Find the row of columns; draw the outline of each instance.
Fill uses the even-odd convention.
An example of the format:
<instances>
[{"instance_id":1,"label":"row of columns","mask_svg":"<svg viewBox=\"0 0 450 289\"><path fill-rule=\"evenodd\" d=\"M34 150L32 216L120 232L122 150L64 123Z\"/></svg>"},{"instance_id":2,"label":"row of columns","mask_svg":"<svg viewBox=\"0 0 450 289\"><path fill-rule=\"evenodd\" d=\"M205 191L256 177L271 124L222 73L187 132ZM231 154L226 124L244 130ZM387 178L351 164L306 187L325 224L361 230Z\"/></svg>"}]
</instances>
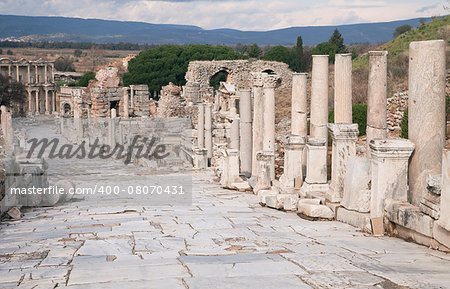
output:
<instances>
[{"instance_id":1,"label":"row of columns","mask_svg":"<svg viewBox=\"0 0 450 289\"><path fill-rule=\"evenodd\" d=\"M28 95L28 113L30 114L34 114L39 115L41 110L40 109L40 97L39 99L40 92L39 88L35 90L29 88L27 89ZM57 112L56 105L56 94L55 90L51 90L46 87L44 87L44 104L45 114L55 113ZM49 92L51 92L51 100L50 97ZM35 93L34 98L33 96L33 92Z\"/></svg>"},{"instance_id":2,"label":"row of columns","mask_svg":"<svg viewBox=\"0 0 450 289\"><path fill-rule=\"evenodd\" d=\"M49 82L48 67L49 66L46 62L45 64L34 64L35 72L35 80L33 83L31 80L31 65L33 64L26 64L27 68L27 82L25 82L29 84L36 83L54 83L54 63L50 64L51 70L52 70L51 77L50 81ZM21 82L20 75L20 67L26 65L23 65L15 64L16 75L16 80L17 82ZM44 66L44 81L39 82L39 76L38 67L42 67L40 66ZM12 78L12 65L14 64L9 64L8 67L8 76Z\"/></svg>"}]
</instances>

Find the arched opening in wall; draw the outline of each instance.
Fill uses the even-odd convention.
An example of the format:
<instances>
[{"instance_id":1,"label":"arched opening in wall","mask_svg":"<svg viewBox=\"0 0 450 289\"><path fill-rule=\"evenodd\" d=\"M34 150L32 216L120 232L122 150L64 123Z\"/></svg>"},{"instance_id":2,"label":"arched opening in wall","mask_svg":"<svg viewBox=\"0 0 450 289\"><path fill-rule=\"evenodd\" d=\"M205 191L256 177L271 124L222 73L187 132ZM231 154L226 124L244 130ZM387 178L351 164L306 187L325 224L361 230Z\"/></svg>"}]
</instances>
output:
<instances>
[{"instance_id":1,"label":"arched opening in wall","mask_svg":"<svg viewBox=\"0 0 450 289\"><path fill-rule=\"evenodd\" d=\"M220 84L220 82L227 82L228 80L229 74L226 70L222 69L216 73L210 78L209 85L213 87L216 91L219 88Z\"/></svg>"},{"instance_id":2,"label":"arched opening in wall","mask_svg":"<svg viewBox=\"0 0 450 289\"><path fill-rule=\"evenodd\" d=\"M115 101L110 101L110 110L112 109L116 109L116 115L119 115L119 102L121 101L117 100Z\"/></svg>"},{"instance_id":3,"label":"arched opening in wall","mask_svg":"<svg viewBox=\"0 0 450 289\"><path fill-rule=\"evenodd\" d=\"M71 113L71 108L70 104L66 103L65 103L63 107L64 112L64 116L69 116Z\"/></svg>"}]
</instances>

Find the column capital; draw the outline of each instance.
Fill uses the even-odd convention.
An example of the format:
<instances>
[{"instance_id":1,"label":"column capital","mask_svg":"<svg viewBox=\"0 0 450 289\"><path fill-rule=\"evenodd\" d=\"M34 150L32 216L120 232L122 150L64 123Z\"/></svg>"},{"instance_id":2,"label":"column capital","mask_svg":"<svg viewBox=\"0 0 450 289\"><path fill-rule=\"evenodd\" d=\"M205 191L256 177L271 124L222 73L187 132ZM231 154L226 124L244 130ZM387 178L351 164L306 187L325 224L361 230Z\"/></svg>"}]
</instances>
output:
<instances>
[{"instance_id":1,"label":"column capital","mask_svg":"<svg viewBox=\"0 0 450 289\"><path fill-rule=\"evenodd\" d=\"M414 150L415 146L412 142L406 139L374 139L370 141L369 146L371 151L371 155L374 160L382 158L401 159L408 159Z\"/></svg>"},{"instance_id":2,"label":"column capital","mask_svg":"<svg viewBox=\"0 0 450 289\"><path fill-rule=\"evenodd\" d=\"M278 75L272 75L266 74L263 76L264 88L275 88L280 78Z\"/></svg>"},{"instance_id":3,"label":"column capital","mask_svg":"<svg viewBox=\"0 0 450 289\"><path fill-rule=\"evenodd\" d=\"M369 51L368 54L369 52L369 56L386 56L388 55L388 51Z\"/></svg>"},{"instance_id":4,"label":"column capital","mask_svg":"<svg viewBox=\"0 0 450 289\"><path fill-rule=\"evenodd\" d=\"M259 72L251 72L252 81L252 85L255 87L262 87L264 83L263 78L263 73Z\"/></svg>"},{"instance_id":5,"label":"column capital","mask_svg":"<svg viewBox=\"0 0 450 289\"><path fill-rule=\"evenodd\" d=\"M290 134L292 135L288 135L284 138L283 142L285 150L293 150L300 149L304 148L304 147L306 143L306 136L294 135Z\"/></svg>"},{"instance_id":6,"label":"column capital","mask_svg":"<svg viewBox=\"0 0 450 289\"><path fill-rule=\"evenodd\" d=\"M270 151L258 151L257 154L257 160L260 161L270 161L275 157L275 153Z\"/></svg>"},{"instance_id":7,"label":"column capital","mask_svg":"<svg viewBox=\"0 0 450 289\"><path fill-rule=\"evenodd\" d=\"M328 128L333 141L336 140L356 140L359 134L358 125L359 124L340 124L328 123Z\"/></svg>"}]
</instances>

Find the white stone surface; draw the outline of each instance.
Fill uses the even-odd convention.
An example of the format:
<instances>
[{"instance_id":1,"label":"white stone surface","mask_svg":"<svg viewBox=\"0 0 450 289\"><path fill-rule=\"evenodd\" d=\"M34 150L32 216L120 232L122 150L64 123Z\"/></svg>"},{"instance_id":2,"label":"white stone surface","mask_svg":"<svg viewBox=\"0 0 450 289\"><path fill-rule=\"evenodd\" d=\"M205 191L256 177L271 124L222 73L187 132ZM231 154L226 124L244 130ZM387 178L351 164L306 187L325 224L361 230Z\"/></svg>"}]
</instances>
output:
<instances>
[{"instance_id":1,"label":"white stone surface","mask_svg":"<svg viewBox=\"0 0 450 289\"><path fill-rule=\"evenodd\" d=\"M344 182L344 193L341 205L347 209L365 213L369 212L370 208L370 194L371 178L371 160L365 157L349 156L347 164L347 170Z\"/></svg>"},{"instance_id":2,"label":"white stone surface","mask_svg":"<svg viewBox=\"0 0 450 289\"><path fill-rule=\"evenodd\" d=\"M409 74L408 87L409 91L408 110L408 136L415 146L415 150L409 166L409 182L410 192L407 199L413 204L417 206L423 198L426 192L426 176L430 174L437 174L441 171L442 155L442 151L445 143L446 107L445 92L446 62L445 50L446 44L443 40L411 42L409 52Z\"/></svg>"},{"instance_id":3,"label":"white stone surface","mask_svg":"<svg viewBox=\"0 0 450 289\"><path fill-rule=\"evenodd\" d=\"M332 219L334 218L334 214L332 210L328 207L324 205L320 205L307 203L304 202L300 203L299 201L298 206L298 213L314 218Z\"/></svg>"}]
</instances>

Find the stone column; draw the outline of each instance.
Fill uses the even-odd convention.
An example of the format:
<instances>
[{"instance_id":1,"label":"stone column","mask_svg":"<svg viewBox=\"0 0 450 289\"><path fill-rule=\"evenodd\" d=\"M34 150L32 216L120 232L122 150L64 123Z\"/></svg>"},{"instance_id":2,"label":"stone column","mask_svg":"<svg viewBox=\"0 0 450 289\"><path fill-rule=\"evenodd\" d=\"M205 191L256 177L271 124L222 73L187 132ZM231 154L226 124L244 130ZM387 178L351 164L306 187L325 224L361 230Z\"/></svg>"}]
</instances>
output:
<instances>
[{"instance_id":1,"label":"stone column","mask_svg":"<svg viewBox=\"0 0 450 289\"><path fill-rule=\"evenodd\" d=\"M307 136L307 73L294 73L292 83L292 100L291 123L291 134L296 135L303 136Z\"/></svg>"},{"instance_id":2,"label":"stone column","mask_svg":"<svg viewBox=\"0 0 450 289\"><path fill-rule=\"evenodd\" d=\"M31 68L29 63L27 66L27 76L28 84L32 83L31 82Z\"/></svg>"},{"instance_id":3,"label":"stone column","mask_svg":"<svg viewBox=\"0 0 450 289\"><path fill-rule=\"evenodd\" d=\"M229 148L238 150L239 152L240 145L239 147L240 141L239 132L240 122L239 118L234 118L232 121L230 129L230 144Z\"/></svg>"},{"instance_id":4,"label":"stone column","mask_svg":"<svg viewBox=\"0 0 450 289\"><path fill-rule=\"evenodd\" d=\"M1 127L3 136L6 137L7 129L7 110L6 106L2 105L1 107L0 105L1 117Z\"/></svg>"},{"instance_id":5,"label":"stone column","mask_svg":"<svg viewBox=\"0 0 450 289\"><path fill-rule=\"evenodd\" d=\"M311 138L328 138L328 131L327 127L328 119L328 55L313 55L312 70L311 102L310 135Z\"/></svg>"},{"instance_id":6,"label":"stone column","mask_svg":"<svg viewBox=\"0 0 450 289\"><path fill-rule=\"evenodd\" d=\"M257 154L258 170L257 168L258 174L256 179L256 183L253 190L256 195L260 190L270 189L272 182L272 177L271 166L275 157L274 153L270 151L259 151Z\"/></svg>"},{"instance_id":7,"label":"stone column","mask_svg":"<svg viewBox=\"0 0 450 289\"><path fill-rule=\"evenodd\" d=\"M212 105L208 102L205 107L205 147L207 150L207 156L209 160L212 158L212 153L213 155L212 149L213 145L212 140Z\"/></svg>"},{"instance_id":8,"label":"stone column","mask_svg":"<svg viewBox=\"0 0 450 289\"><path fill-rule=\"evenodd\" d=\"M203 148L194 148L193 151L193 156L194 168L199 169L206 169L208 165L207 156L207 150Z\"/></svg>"},{"instance_id":9,"label":"stone column","mask_svg":"<svg viewBox=\"0 0 450 289\"><path fill-rule=\"evenodd\" d=\"M36 89L35 96L35 106L36 104L35 110L35 114L38 115L40 114L39 103L39 87L37 91Z\"/></svg>"},{"instance_id":10,"label":"stone column","mask_svg":"<svg viewBox=\"0 0 450 289\"><path fill-rule=\"evenodd\" d=\"M356 141L359 133L358 128L358 124L341 124L330 124L328 125L332 141L332 157L331 180L330 187L326 197L330 202L339 202L342 200L344 189L344 182L347 169L347 164L349 156L356 156Z\"/></svg>"},{"instance_id":11,"label":"stone column","mask_svg":"<svg viewBox=\"0 0 450 289\"><path fill-rule=\"evenodd\" d=\"M242 90L240 100L240 172L247 177L250 177L252 169L252 125L251 90Z\"/></svg>"},{"instance_id":12,"label":"stone column","mask_svg":"<svg viewBox=\"0 0 450 289\"><path fill-rule=\"evenodd\" d=\"M205 106L203 103L199 103L198 105L198 109L197 128L197 144L198 148L205 148L205 122Z\"/></svg>"},{"instance_id":13,"label":"stone column","mask_svg":"<svg viewBox=\"0 0 450 289\"><path fill-rule=\"evenodd\" d=\"M436 240L441 243L450 248L450 150L444 148L443 152L442 167L442 183L441 187L442 189L441 193L440 208L440 216L439 220L435 224L433 231L433 235Z\"/></svg>"},{"instance_id":14,"label":"stone column","mask_svg":"<svg viewBox=\"0 0 450 289\"><path fill-rule=\"evenodd\" d=\"M83 138L83 129L81 115L81 102L82 102L81 98L77 97L74 97L74 105L73 109L74 123L75 130L77 133L77 139L79 140ZM111 121L110 123L110 128L111 126Z\"/></svg>"},{"instance_id":15,"label":"stone column","mask_svg":"<svg viewBox=\"0 0 450 289\"><path fill-rule=\"evenodd\" d=\"M236 149L227 149L226 151L226 155L224 161L224 169L221 180L221 185L224 187L228 188L232 188L232 184L239 181L240 180L239 175L239 151Z\"/></svg>"},{"instance_id":16,"label":"stone column","mask_svg":"<svg viewBox=\"0 0 450 289\"><path fill-rule=\"evenodd\" d=\"M35 65L35 83L39 83L38 76L38 67L39 66Z\"/></svg>"},{"instance_id":17,"label":"stone column","mask_svg":"<svg viewBox=\"0 0 450 289\"><path fill-rule=\"evenodd\" d=\"M125 87L123 89L123 117L127 119L129 118L129 102L128 89L129 88Z\"/></svg>"},{"instance_id":18,"label":"stone column","mask_svg":"<svg viewBox=\"0 0 450 289\"><path fill-rule=\"evenodd\" d=\"M292 135L288 135L284 143L284 169L283 174L280 178L280 182L284 188L291 189L295 187L300 188L302 184L303 180L302 162L303 152L306 141L306 136Z\"/></svg>"},{"instance_id":19,"label":"stone column","mask_svg":"<svg viewBox=\"0 0 450 289\"><path fill-rule=\"evenodd\" d=\"M264 109L263 98L263 86L262 73L252 73L253 86L252 90L253 96L253 120L252 153L252 177L256 177L258 169L257 154L258 152L263 150L263 122L264 118L263 113Z\"/></svg>"},{"instance_id":20,"label":"stone column","mask_svg":"<svg viewBox=\"0 0 450 289\"><path fill-rule=\"evenodd\" d=\"M310 138L306 146L307 150L307 165L305 182L303 184L300 191L300 196L305 197L310 193L318 193L323 194L327 193L328 189L327 178L327 139L318 139Z\"/></svg>"},{"instance_id":21,"label":"stone column","mask_svg":"<svg viewBox=\"0 0 450 289\"><path fill-rule=\"evenodd\" d=\"M12 71L12 66L10 63L8 66L8 76L11 77Z\"/></svg>"},{"instance_id":22,"label":"stone column","mask_svg":"<svg viewBox=\"0 0 450 289\"><path fill-rule=\"evenodd\" d=\"M403 202L407 202L407 195L408 161L410 156L414 149L414 144L406 139L375 139L370 141L372 174L371 196L370 207L370 214L371 218L379 218L384 216L384 204L386 199L398 200Z\"/></svg>"},{"instance_id":23,"label":"stone column","mask_svg":"<svg viewBox=\"0 0 450 289\"><path fill-rule=\"evenodd\" d=\"M347 124L352 123L352 63L351 54L335 54L335 73L334 108L334 123L338 124L342 123Z\"/></svg>"},{"instance_id":24,"label":"stone column","mask_svg":"<svg viewBox=\"0 0 450 289\"><path fill-rule=\"evenodd\" d=\"M51 75L52 79L52 83L54 83L54 65L52 62L51 67L52 72Z\"/></svg>"},{"instance_id":25,"label":"stone column","mask_svg":"<svg viewBox=\"0 0 450 289\"><path fill-rule=\"evenodd\" d=\"M130 97L131 107L133 110L135 106L134 103L134 85L130 85Z\"/></svg>"},{"instance_id":26,"label":"stone column","mask_svg":"<svg viewBox=\"0 0 450 289\"><path fill-rule=\"evenodd\" d=\"M6 148L11 151L15 150L14 149L14 140L13 142L14 135L12 123L12 116L11 112L7 111L6 112L6 131L5 138Z\"/></svg>"},{"instance_id":27,"label":"stone column","mask_svg":"<svg viewBox=\"0 0 450 289\"><path fill-rule=\"evenodd\" d=\"M27 89L28 95L28 114L32 114L33 113L32 104L32 92L30 88Z\"/></svg>"},{"instance_id":28,"label":"stone column","mask_svg":"<svg viewBox=\"0 0 450 289\"><path fill-rule=\"evenodd\" d=\"M445 44L444 40L434 40L430 41L411 42L409 52L409 76L408 131L409 138L415 145L415 151L410 162L409 175L410 194L407 200L417 207L427 191L426 177L430 174L436 174L440 173L442 162L442 152L445 142L446 110L445 87L446 67Z\"/></svg>"},{"instance_id":29,"label":"stone column","mask_svg":"<svg viewBox=\"0 0 450 289\"><path fill-rule=\"evenodd\" d=\"M48 92L48 88L46 87L44 88L45 96L45 113L46 115L50 114L49 109L50 109L49 104Z\"/></svg>"},{"instance_id":30,"label":"stone column","mask_svg":"<svg viewBox=\"0 0 450 289\"><path fill-rule=\"evenodd\" d=\"M45 63L44 66L44 75L45 79L44 83L48 83L48 76L47 63Z\"/></svg>"},{"instance_id":31,"label":"stone column","mask_svg":"<svg viewBox=\"0 0 450 289\"><path fill-rule=\"evenodd\" d=\"M19 66L20 65L16 64L16 81L19 82L20 80L19 74L20 76L19 70Z\"/></svg>"},{"instance_id":32,"label":"stone column","mask_svg":"<svg viewBox=\"0 0 450 289\"><path fill-rule=\"evenodd\" d=\"M116 118L117 116L117 110L114 108L112 108L111 111L111 118Z\"/></svg>"},{"instance_id":33,"label":"stone column","mask_svg":"<svg viewBox=\"0 0 450 289\"><path fill-rule=\"evenodd\" d=\"M369 144L371 139L383 139L387 138L387 57L388 51L369 51L369 68L368 91L368 100L367 125L366 130L367 142L367 155L371 154Z\"/></svg>"},{"instance_id":34,"label":"stone column","mask_svg":"<svg viewBox=\"0 0 450 289\"><path fill-rule=\"evenodd\" d=\"M56 98L56 94L55 90L52 90L52 106L53 114L57 114Z\"/></svg>"},{"instance_id":35,"label":"stone column","mask_svg":"<svg viewBox=\"0 0 450 289\"><path fill-rule=\"evenodd\" d=\"M263 151L270 152L274 155L275 153L275 87L278 81L279 77L276 75L265 75L264 80L263 93L264 91L263 99L264 109L263 116L264 114L263 129ZM270 164L270 172L271 180L275 180L275 159L274 157Z\"/></svg>"}]
</instances>

